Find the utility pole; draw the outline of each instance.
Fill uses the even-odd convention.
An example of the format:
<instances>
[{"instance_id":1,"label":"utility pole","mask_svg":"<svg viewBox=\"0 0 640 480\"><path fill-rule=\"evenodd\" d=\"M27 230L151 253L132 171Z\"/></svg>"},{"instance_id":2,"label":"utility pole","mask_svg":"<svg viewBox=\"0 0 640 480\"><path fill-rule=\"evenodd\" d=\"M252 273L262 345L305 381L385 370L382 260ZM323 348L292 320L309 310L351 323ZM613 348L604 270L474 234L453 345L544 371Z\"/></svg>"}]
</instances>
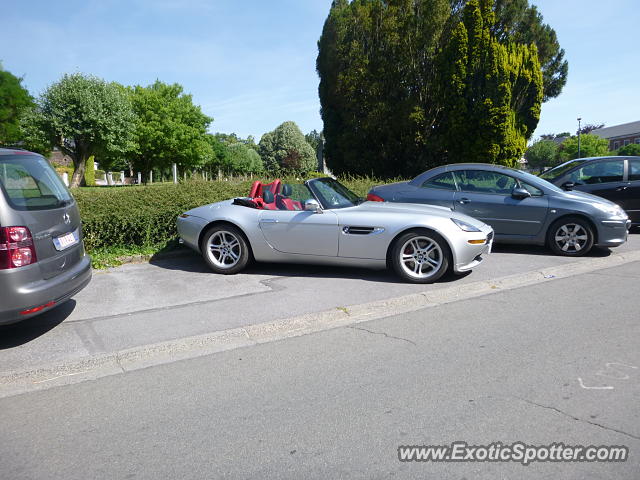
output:
<instances>
[{"instance_id":1,"label":"utility pole","mask_svg":"<svg viewBox=\"0 0 640 480\"><path fill-rule=\"evenodd\" d=\"M579 124L578 133L578 157L576 158L581 158L581 117L578 117L577 119Z\"/></svg>"}]
</instances>

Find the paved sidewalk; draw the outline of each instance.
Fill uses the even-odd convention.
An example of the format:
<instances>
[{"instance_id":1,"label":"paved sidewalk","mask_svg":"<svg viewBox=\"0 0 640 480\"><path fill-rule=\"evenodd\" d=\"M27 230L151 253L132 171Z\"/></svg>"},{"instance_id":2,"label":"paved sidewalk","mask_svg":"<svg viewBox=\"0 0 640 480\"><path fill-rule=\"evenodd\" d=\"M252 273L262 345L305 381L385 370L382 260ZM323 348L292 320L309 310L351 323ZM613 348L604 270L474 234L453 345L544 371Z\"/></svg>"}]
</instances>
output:
<instances>
[{"instance_id":1,"label":"paved sidewalk","mask_svg":"<svg viewBox=\"0 0 640 480\"><path fill-rule=\"evenodd\" d=\"M545 269L568 268L595 262L615 262L626 256L640 255L640 235L633 235L628 243L619 249L598 251L586 258L572 259L554 256L544 249L533 247L498 246L482 265L466 276L450 276L433 285L413 285L399 282L392 272L292 265L255 265L248 272L234 276L221 276L210 273L198 256L155 262L151 264L128 265L104 272L97 272L90 286L73 301L48 314L0 330L0 379L19 373L51 367L60 367L127 350L143 349L148 346L307 315L347 311L352 306L384 301L413 294L445 295L454 298L464 298L470 290L486 288L497 279L513 276L528 278L529 272L539 272Z\"/></svg>"},{"instance_id":2,"label":"paved sidewalk","mask_svg":"<svg viewBox=\"0 0 640 480\"><path fill-rule=\"evenodd\" d=\"M2 478L32 478L49 480L203 478L253 479L402 479L637 480L640 469L640 418L637 411L640 394L640 299L635 295L640 277L640 262L636 262L454 302L363 323L138 370L0 400ZM623 445L629 447L630 456L624 463L540 462L527 465L494 462L400 463L397 451L399 445L443 445L462 440L473 446L521 441L529 445Z\"/></svg>"}]
</instances>

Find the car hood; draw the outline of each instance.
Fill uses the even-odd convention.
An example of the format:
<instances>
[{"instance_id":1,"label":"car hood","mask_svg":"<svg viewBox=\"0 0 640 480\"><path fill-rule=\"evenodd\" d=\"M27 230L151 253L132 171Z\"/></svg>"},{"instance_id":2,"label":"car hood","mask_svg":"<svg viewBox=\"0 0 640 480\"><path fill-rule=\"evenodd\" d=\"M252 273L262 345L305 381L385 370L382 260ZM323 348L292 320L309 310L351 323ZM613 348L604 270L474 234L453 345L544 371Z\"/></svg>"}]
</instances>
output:
<instances>
[{"instance_id":1,"label":"car hood","mask_svg":"<svg viewBox=\"0 0 640 480\"><path fill-rule=\"evenodd\" d=\"M378 185L372 188L371 191L390 190L398 189L398 187L403 188L401 187L405 187L410 183L407 181L402 181L398 182L390 183L382 185Z\"/></svg>"},{"instance_id":2,"label":"car hood","mask_svg":"<svg viewBox=\"0 0 640 480\"><path fill-rule=\"evenodd\" d=\"M388 213L427 215L435 216L445 218L455 218L466 222L478 228L484 228L486 224L472 217L456 212L449 208L440 206L408 203L384 202L379 202L367 201L355 207L359 212Z\"/></svg>"},{"instance_id":3,"label":"car hood","mask_svg":"<svg viewBox=\"0 0 640 480\"><path fill-rule=\"evenodd\" d=\"M572 190L570 191L564 191L561 196L566 199L571 200L578 201L591 204L596 203L604 204L610 206L615 206L615 203L601 197L581 191Z\"/></svg>"}]
</instances>

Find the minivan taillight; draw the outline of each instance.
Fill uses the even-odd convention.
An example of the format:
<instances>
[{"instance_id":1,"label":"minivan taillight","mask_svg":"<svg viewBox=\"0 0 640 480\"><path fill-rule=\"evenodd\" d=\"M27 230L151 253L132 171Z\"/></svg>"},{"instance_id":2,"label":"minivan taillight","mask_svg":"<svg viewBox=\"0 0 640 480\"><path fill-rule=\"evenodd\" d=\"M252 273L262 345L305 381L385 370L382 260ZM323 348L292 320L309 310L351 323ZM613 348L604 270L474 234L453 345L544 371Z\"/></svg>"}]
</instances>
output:
<instances>
[{"instance_id":1,"label":"minivan taillight","mask_svg":"<svg viewBox=\"0 0 640 480\"><path fill-rule=\"evenodd\" d=\"M18 268L33 264L37 261L33 239L29 230L27 227L16 226L12 227L0 227L0 269L4 270Z\"/></svg>"}]
</instances>

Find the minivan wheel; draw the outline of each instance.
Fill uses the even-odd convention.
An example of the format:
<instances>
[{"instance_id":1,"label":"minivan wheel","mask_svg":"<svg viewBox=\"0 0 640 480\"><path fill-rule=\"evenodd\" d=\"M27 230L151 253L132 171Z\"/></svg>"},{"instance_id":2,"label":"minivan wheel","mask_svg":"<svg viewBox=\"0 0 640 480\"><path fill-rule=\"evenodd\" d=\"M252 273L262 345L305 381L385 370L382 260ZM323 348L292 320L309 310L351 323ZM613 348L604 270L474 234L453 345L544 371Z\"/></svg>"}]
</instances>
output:
<instances>
[{"instance_id":1,"label":"minivan wheel","mask_svg":"<svg viewBox=\"0 0 640 480\"><path fill-rule=\"evenodd\" d=\"M238 273L246 267L250 260L250 254L248 242L240 230L230 225L220 225L210 228L203 237L201 248L203 257L209 266L214 272L228 275Z\"/></svg>"},{"instance_id":2,"label":"minivan wheel","mask_svg":"<svg viewBox=\"0 0 640 480\"><path fill-rule=\"evenodd\" d=\"M592 249L594 242L594 234L591 225L585 220L579 217L566 217L560 219L553 223L548 232L548 245L556 254L566 256L581 256L586 254Z\"/></svg>"},{"instance_id":3,"label":"minivan wheel","mask_svg":"<svg viewBox=\"0 0 640 480\"><path fill-rule=\"evenodd\" d=\"M445 274L449 267L451 254L447 243L437 232L425 231L413 231L405 234L398 238L394 244L391 254L391 263L396 273L404 279L414 283L431 283L436 281Z\"/></svg>"}]
</instances>

